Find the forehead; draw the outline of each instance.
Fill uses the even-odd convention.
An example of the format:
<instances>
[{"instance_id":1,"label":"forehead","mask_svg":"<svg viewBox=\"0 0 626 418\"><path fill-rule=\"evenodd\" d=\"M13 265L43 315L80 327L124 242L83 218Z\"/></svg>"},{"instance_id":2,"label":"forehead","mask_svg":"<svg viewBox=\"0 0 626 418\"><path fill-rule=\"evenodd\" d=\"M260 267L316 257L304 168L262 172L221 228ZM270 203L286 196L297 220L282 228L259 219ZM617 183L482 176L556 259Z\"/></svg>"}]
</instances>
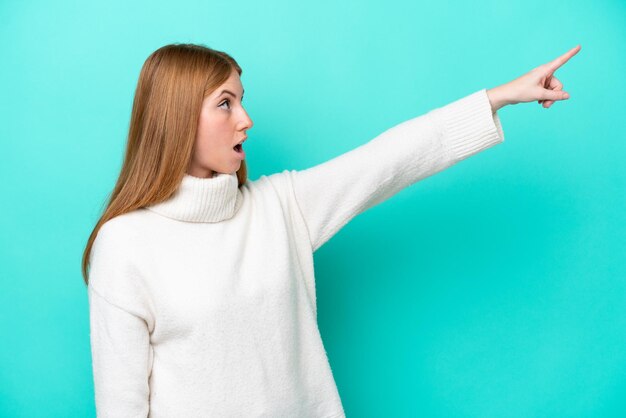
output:
<instances>
[{"instance_id":1,"label":"forehead","mask_svg":"<svg viewBox=\"0 0 626 418\"><path fill-rule=\"evenodd\" d=\"M235 71L233 71L227 80L222 84L215 89L209 96L205 97L205 100L210 99L215 99L223 95L228 95L227 93L223 93L224 89L230 91L234 94L239 97L243 94L244 90L238 73Z\"/></svg>"},{"instance_id":2,"label":"forehead","mask_svg":"<svg viewBox=\"0 0 626 418\"><path fill-rule=\"evenodd\" d=\"M238 95L243 89L239 74L235 71L233 71L227 80L215 90L218 94L225 88L232 90Z\"/></svg>"}]
</instances>

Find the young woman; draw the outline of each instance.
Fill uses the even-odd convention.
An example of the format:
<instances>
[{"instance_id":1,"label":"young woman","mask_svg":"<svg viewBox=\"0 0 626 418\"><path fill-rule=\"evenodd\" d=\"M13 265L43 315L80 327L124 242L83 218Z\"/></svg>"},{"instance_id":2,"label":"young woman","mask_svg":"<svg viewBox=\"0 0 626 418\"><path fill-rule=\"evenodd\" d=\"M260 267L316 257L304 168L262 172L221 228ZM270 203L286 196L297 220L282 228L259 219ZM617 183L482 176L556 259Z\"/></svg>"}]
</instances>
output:
<instances>
[{"instance_id":1,"label":"young woman","mask_svg":"<svg viewBox=\"0 0 626 418\"><path fill-rule=\"evenodd\" d=\"M313 253L354 217L418 181L505 140L497 112L504 105L535 101L547 108L568 97L553 72L580 50L580 46L512 81L489 90L483 89L388 129L365 144L305 171L287 170L247 181L244 142L253 123L243 105L244 90L240 80L241 68L229 54L200 45L172 43L152 53L142 67L134 99L125 158L118 179L104 213L91 234L83 256L82 271L89 292L90 333L97 414L101 417L291 417L332 418L345 416L317 325Z\"/></svg>"}]
</instances>

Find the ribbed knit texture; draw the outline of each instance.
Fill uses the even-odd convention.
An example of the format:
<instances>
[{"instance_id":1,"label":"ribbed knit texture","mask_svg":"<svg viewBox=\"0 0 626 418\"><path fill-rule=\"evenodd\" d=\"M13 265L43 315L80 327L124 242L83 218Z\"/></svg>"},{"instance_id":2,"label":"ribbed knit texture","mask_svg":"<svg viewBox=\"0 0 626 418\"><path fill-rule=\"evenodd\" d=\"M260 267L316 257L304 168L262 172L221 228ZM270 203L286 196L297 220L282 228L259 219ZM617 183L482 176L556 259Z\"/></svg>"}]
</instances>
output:
<instances>
[{"instance_id":1,"label":"ribbed knit texture","mask_svg":"<svg viewBox=\"0 0 626 418\"><path fill-rule=\"evenodd\" d=\"M203 180L186 175L177 191L167 201L112 218L102 226L93 244L88 291L95 399L98 417L260 417L337 418L346 416L318 328L313 253L354 217L410 185L504 140L504 133L484 89L392 127L363 145L305 170L284 170L238 186L234 172Z\"/></svg>"},{"instance_id":2,"label":"ribbed knit texture","mask_svg":"<svg viewBox=\"0 0 626 418\"><path fill-rule=\"evenodd\" d=\"M486 114L486 105L489 104L486 90L477 94L469 95L463 100L454 102L440 110L435 110L433 113L440 118L444 131L443 135L450 139L447 142L449 148L454 155L456 161L462 160L489 146L493 145L494 137L494 133L503 140L504 137L497 113L492 115L495 120L495 127L497 132L484 128Z\"/></svg>"},{"instance_id":3,"label":"ribbed knit texture","mask_svg":"<svg viewBox=\"0 0 626 418\"><path fill-rule=\"evenodd\" d=\"M166 201L148 206L149 210L174 219L192 222L217 222L229 219L234 215L241 205L243 197L238 189L238 180L236 174L216 173L212 178L199 178L185 173L180 186L173 196Z\"/></svg>"}]
</instances>

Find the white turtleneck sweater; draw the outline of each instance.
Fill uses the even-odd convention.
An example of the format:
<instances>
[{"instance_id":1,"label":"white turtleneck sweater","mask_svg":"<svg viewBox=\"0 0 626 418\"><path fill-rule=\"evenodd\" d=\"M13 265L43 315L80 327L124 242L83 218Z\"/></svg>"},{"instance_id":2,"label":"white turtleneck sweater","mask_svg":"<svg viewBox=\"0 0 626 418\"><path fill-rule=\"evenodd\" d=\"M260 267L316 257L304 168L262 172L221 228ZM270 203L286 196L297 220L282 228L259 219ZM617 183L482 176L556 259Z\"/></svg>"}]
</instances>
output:
<instances>
[{"instance_id":1,"label":"white turtleneck sweater","mask_svg":"<svg viewBox=\"0 0 626 418\"><path fill-rule=\"evenodd\" d=\"M437 109L394 126L363 145L323 163L302 171L286 170L238 186L235 173L201 179L186 174L175 194L167 201L121 215L105 223L94 241L88 290L95 399L98 417L260 417L337 418L345 415L318 328L313 253L358 214L388 198L408 186L505 140L497 114L493 114L485 88Z\"/></svg>"}]
</instances>

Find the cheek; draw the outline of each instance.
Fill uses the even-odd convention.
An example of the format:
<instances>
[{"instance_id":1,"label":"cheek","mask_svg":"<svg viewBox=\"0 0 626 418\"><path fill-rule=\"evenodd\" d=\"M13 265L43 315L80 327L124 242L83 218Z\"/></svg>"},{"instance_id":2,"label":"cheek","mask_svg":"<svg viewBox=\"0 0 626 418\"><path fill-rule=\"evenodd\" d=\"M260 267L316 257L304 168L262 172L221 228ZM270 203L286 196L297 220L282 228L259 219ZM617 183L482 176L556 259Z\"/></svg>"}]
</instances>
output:
<instances>
[{"instance_id":1,"label":"cheek","mask_svg":"<svg viewBox=\"0 0 626 418\"><path fill-rule=\"evenodd\" d=\"M196 136L196 145L197 149L201 151L206 151L210 150L219 145L219 139L221 135L219 131L219 124L216 124L214 120L201 119L198 126L198 130Z\"/></svg>"},{"instance_id":2,"label":"cheek","mask_svg":"<svg viewBox=\"0 0 626 418\"><path fill-rule=\"evenodd\" d=\"M204 148L209 148L217 146L221 146L225 144L229 144L232 140L229 131L226 117L218 114L209 116L203 114L200 119L198 127L197 139L198 145Z\"/></svg>"}]
</instances>

